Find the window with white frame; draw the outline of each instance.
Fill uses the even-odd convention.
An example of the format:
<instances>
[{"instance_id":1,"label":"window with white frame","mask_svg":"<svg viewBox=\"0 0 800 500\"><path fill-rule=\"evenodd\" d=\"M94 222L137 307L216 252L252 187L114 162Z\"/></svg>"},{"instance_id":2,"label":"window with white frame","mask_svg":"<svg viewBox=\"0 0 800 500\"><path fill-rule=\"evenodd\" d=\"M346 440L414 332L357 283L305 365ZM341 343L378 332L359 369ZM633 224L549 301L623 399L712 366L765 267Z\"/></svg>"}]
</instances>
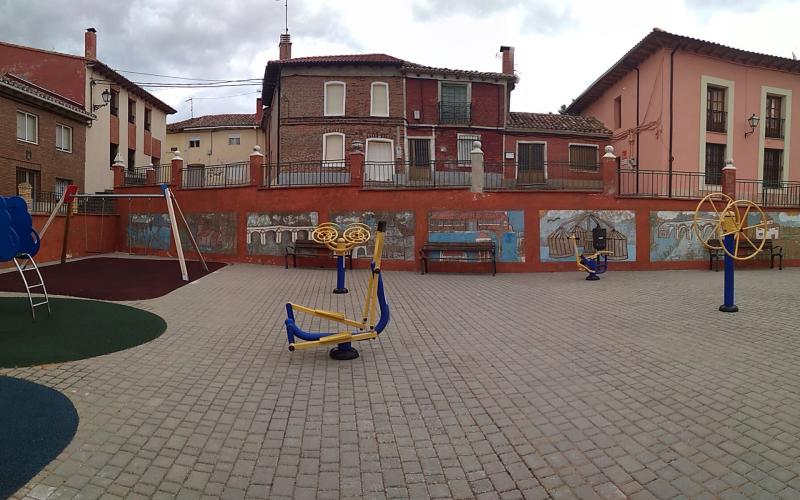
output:
<instances>
[{"instance_id":1,"label":"window with white frame","mask_svg":"<svg viewBox=\"0 0 800 500\"><path fill-rule=\"evenodd\" d=\"M371 85L371 108L370 115L372 116L389 117L389 99L388 84L384 82L373 82Z\"/></svg>"},{"instance_id":2,"label":"window with white frame","mask_svg":"<svg viewBox=\"0 0 800 500\"><path fill-rule=\"evenodd\" d=\"M72 152L72 128L61 124L56 124L56 149L63 152Z\"/></svg>"},{"instance_id":3,"label":"window with white frame","mask_svg":"<svg viewBox=\"0 0 800 500\"><path fill-rule=\"evenodd\" d=\"M599 152L598 145L575 144L569 144L569 168L573 170L590 171L599 171L598 150Z\"/></svg>"},{"instance_id":4,"label":"window with white frame","mask_svg":"<svg viewBox=\"0 0 800 500\"><path fill-rule=\"evenodd\" d=\"M326 82L324 89L324 116L343 116L345 113L345 83L341 82Z\"/></svg>"},{"instance_id":5,"label":"window with white frame","mask_svg":"<svg viewBox=\"0 0 800 500\"><path fill-rule=\"evenodd\" d=\"M20 111L17 111L17 139L23 141L33 143L38 143L38 118L36 115Z\"/></svg>"},{"instance_id":6,"label":"window with white frame","mask_svg":"<svg viewBox=\"0 0 800 500\"><path fill-rule=\"evenodd\" d=\"M329 133L323 135L323 167L344 167L344 134L338 133Z\"/></svg>"},{"instance_id":7,"label":"window with white frame","mask_svg":"<svg viewBox=\"0 0 800 500\"><path fill-rule=\"evenodd\" d=\"M458 156L458 165L471 165L471 153L474 141L480 141L480 135L469 135L459 134L457 138Z\"/></svg>"},{"instance_id":8,"label":"window with white frame","mask_svg":"<svg viewBox=\"0 0 800 500\"><path fill-rule=\"evenodd\" d=\"M195 136L196 137L190 137L188 147L191 148L199 148L200 146L200 138Z\"/></svg>"},{"instance_id":9,"label":"window with white frame","mask_svg":"<svg viewBox=\"0 0 800 500\"><path fill-rule=\"evenodd\" d=\"M241 139L240 134L230 134L228 138L228 144L231 145L240 145L241 143Z\"/></svg>"}]
</instances>

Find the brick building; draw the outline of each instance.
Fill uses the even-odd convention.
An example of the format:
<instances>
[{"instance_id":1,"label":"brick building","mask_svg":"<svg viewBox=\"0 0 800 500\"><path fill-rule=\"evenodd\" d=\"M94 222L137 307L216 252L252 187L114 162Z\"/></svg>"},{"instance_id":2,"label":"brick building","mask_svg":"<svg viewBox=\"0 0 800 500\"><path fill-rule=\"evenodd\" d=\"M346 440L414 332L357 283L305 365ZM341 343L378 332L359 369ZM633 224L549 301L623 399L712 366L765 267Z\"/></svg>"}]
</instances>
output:
<instances>
[{"instance_id":1,"label":"brick building","mask_svg":"<svg viewBox=\"0 0 800 500\"><path fill-rule=\"evenodd\" d=\"M6 74L0 77L0 195L20 194L19 185L30 184L34 211L50 211L54 197L61 194L67 185L76 184L82 189L84 182L86 129L92 117L80 104L15 76Z\"/></svg>"}]
</instances>

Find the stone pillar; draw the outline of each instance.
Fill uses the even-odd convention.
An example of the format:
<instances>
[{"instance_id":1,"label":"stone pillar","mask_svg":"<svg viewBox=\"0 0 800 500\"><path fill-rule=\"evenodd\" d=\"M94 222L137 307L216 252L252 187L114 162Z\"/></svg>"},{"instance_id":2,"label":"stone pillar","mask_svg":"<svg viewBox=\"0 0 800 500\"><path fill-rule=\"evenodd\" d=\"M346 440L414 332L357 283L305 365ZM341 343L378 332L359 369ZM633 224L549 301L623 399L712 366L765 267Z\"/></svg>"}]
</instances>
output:
<instances>
[{"instance_id":1,"label":"stone pillar","mask_svg":"<svg viewBox=\"0 0 800 500\"><path fill-rule=\"evenodd\" d=\"M125 163L120 153L115 158L113 163L111 167L113 171L114 179L114 187L116 188L123 187L125 183L124 181L125 171Z\"/></svg>"},{"instance_id":2,"label":"stone pillar","mask_svg":"<svg viewBox=\"0 0 800 500\"><path fill-rule=\"evenodd\" d=\"M180 155L180 150L175 150L173 158L170 165L171 171L171 184L176 188L182 188L182 180L184 160Z\"/></svg>"},{"instance_id":3,"label":"stone pillar","mask_svg":"<svg viewBox=\"0 0 800 500\"><path fill-rule=\"evenodd\" d=\"M736 170L731 159L728 159L725 166L722 170L722 192L735 200L736 198Z\"/></svg>"},{"instance_id":4,"label":"stone pillar","mask_svg":"<svg viewBox=\"0 0 800 500\"><path fill-rule=\"evenodd\" d=\"M603 195L608 196L616 196L618 192L618 183L617 158L614 154L614 147L608 144L605 148L605 153L601 159L601 163L600 167L603 191Z\"/></svg>"},{"instance_id":5,"label":"stone pillar","mask_svg":"<svg viewBox=\"0 0 800 500\"><path fill-rule=\"evenodd\" d=\"M251 185L260 186L264 185L264 178L262 174L264 162L264 154L261 153L261 146L255 145L252 152L249 157L249 172Z\"/></svg>"},{"instance_id":6,"label":"stone pillar","mask_svg":"<svg viewBox=\"0 0 800 500\"><path fill-rule=\"evenodd\" d=\"M20 197L24 199L28 207L30 213L33 211L33 201L32 194L33 192L31 184L24 182L19 184L17 188Z\"/></svg>"},{"instance_id":7,"label":"stone pillar","mask_svg":"<svg viewBox=\"0 0 800 500\"><path fill-rule=\"evenodd\" d=\"M482 193L484 190L484 154L481 148L481 141L473 141L473 148L471 152L471 192L476 193Z\"/></svg>"},{"instance_id":8,"label":"stone pillar","mask_svg":"<svg viewBox=\"0 0 800 500\"><path fill-rule=\"evenodd\" d=\"M352 148L349 155L350 171L350 185L356 187L361 187L363 183L364 167L364 162L365 160L363 148L363 142L356 140L351 143Z\"/></svg>"}]
</instances>

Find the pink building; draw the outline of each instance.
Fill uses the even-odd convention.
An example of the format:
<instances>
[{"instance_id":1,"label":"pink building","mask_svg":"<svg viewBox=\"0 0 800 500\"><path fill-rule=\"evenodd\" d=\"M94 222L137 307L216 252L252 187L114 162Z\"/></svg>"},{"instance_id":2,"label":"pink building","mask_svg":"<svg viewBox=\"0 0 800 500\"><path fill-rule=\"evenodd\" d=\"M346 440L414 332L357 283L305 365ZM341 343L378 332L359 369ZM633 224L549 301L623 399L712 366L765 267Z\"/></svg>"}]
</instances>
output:
<instances>
[{"instance_id":1,"label":"pink building","mask_svg":"<svg viewBox=\"0 0 800 500\"><path fill-rule=\"evenodd\" d=\"M620 159L622 173L620 184L622 192L659 195L691 197L719 189L720 172L727 159L734 160L738 179L763 180L757 189L761 192L787 186L787 181L800 181L799 148L800 128L792 127L793 109L800 109L793 101L800 95L800 61L727 47L719 44L673 34L655 28L583 92L566 110L570 113L596 117L613 131L612 142ZM660 171L656 174L637 175L634 169Z\"/></svg>"}]
</instances>

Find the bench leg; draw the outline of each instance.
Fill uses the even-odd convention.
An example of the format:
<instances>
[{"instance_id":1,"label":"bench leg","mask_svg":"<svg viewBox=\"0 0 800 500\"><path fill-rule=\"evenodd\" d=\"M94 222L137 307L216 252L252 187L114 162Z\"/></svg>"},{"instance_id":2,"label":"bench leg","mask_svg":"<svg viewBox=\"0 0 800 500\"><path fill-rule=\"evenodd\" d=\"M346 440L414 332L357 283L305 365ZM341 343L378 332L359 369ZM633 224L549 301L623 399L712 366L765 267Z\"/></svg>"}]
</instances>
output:
<instances>
[{"instance_id":1,"label":"bench leg","mask_svg":"<svg viewBox=\"0 0 800 500\"><path fill-rule=\"evenodd\" d=\"M288 254L285 254L285 269L288 269Z\"/></svg>"},{"instance_id":2,"label":"bench leg","mask_svg":"<svg viewBox=\"0 0 800 500\"><path fill-rule=\"evenodd\" d=\"M421 257L420 260L421 269L421 273L422 275L426 274L427 268L427 262L425 257Z\"/></svg>"},{"instance_id":3,"label":"bench leg","mask_svg":"<svg viewBox=\"0 0 800 500\"><path fill-rule=\"evenodd\" d=\"M493 270L492 273L494 277L496 274L496 259L493 254L492 261L492 268Z\"/></svg>"}]
</instances>

